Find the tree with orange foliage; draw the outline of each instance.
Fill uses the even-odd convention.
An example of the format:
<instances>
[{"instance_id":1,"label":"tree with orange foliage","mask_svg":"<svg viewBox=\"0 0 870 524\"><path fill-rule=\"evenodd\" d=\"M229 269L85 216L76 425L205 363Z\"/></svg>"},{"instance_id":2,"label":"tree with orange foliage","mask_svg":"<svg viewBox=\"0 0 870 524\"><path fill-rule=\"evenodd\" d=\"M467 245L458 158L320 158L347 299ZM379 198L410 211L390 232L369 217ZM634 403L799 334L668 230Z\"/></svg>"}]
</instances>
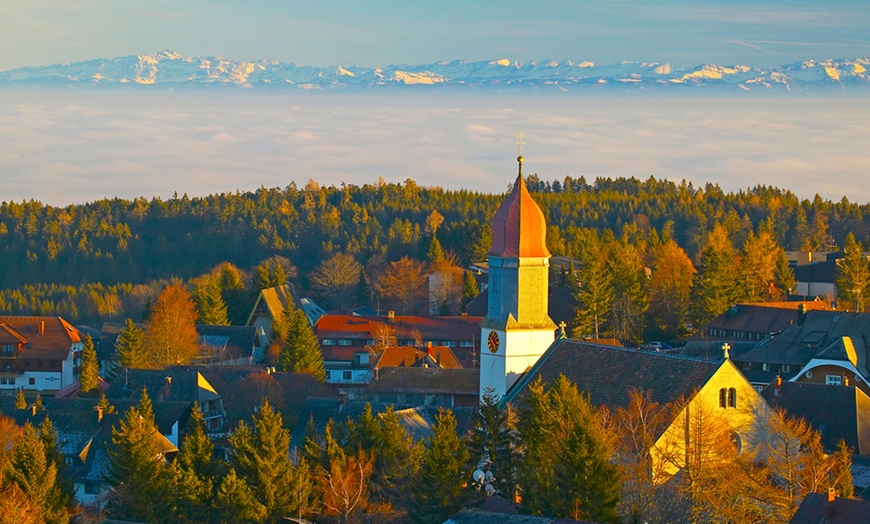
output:
<instances>
[{"instance_id":1,"label":"tree with orange foliage","mask_svg":"<svg viewBox=\"0 0 870 524\"><path fill-rule=\"evenodd\" d=\"M143 350L146 356L144 366L151 369L161 369L171 365L188 364L199 352L199 336L196 330L197 310L189 292L178 281L165 288L158 296L144 334Z\"/></svg>"},{"instance_id":2,"label":"tree with orange foliage","mask_svg":"<svg viewBox=\"0 0 870 524\"><path fill-rule=\"evenodd\" d=\"M650 303L649 310L657 329L666 337L673 337L684 331L692 288L692 279L696 271L691 261L683 249L671 239L653 249L653 269L650 284Z\"/></svg>"},{"instance_id":3,"label":"tree with orange foliage","mask_svg":"<svg viewBox=\"0 0 870 524\"><path fill-rule=\"evenodd\" d=\"M426 294L424 288L425 265L419 261L404 257L391 263L385 270L377 284L377 289L380 296L384 301L401 314L418 314L426 302Z\"/></svg>"}]
</instances>

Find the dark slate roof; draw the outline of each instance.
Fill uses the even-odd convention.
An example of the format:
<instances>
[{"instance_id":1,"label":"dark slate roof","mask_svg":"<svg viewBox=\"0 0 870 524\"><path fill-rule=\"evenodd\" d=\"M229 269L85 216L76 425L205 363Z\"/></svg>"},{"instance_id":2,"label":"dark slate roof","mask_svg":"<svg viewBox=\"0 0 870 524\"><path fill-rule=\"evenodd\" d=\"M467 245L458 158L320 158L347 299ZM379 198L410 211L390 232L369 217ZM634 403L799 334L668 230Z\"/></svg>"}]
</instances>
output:
<instances>
[{"instance_id":1,"label":"dark slate roof","mask_svg":"<svg viewBox=\"0 0 870 524\"><path fill-rule=\"evenodd\" d=\"M316 434L323 435L327 424L331 419L337 423L345 423L348 419L357 420L364 412L366 404L371 404L373 413L377 414L386 412L389 407L393 406L406 430L416 441L433 436L432 428L440 408L428 406L403 407L385 403L368 403L363 401L334 398L320 398L312 397L307 399L298 422L292 429L291 448L301 448L304 444L309 424L313 424ZM467 432L474 409L470 407L456 407L451 409L457 422L457 435L462 436Z\"/></svg>"},{"instance_id":2,"label":"dark slate roof","mask_svg":"<svg viewBox=\"0 0 870 524\"><path fill-rule=\"evenodd\" d=\"M106 392L106 397L113 400L138 399L142 388L146 388L149 396L152 400L182 401L191 403L195 401L200 403L210 400L217 400L221 396L198 381L198 371L194 368L186 366L173 366L163 370L154 370L132 369L120 370Z\"/></svg>"},{"instance_id":3,"label":"dark slate roof","mask_svg":"<svg viewBox=\"0 0 870 524\"><path fill-rule=\"evenodd\" d=\"M817 301L800 302L754 303L733 305L725 312L715 318L692 336L692 340L702 340L709 337L719 339L724 337L711 337L708 333L709 328L721 330L760 334L773 334L781 332L798 322L801 314L798 309L802 304L805 310L825 309L829 306L825 303Z\"/></svg>"},{"instance_id":4,"label":"dark slate roof","mask_svg":"<svg viewBox=\"0 0 870 524\"><path fill-rule=\"evenodd\" d=\"M741 341L722 339L715 340L689 340L679 353L682 356L707 360L717 361L723 358L724 352L722 347L724 343L730 344L729 354L733 360L739 360L742 355L750 351L756 347L757 342Z\"/></svg>"},{"instance_id":5,"label":"dark slate roof","mask_svg":"<svg viewBox=\"0 0 870 524\"><path fill-rule=\"evenodd\" d=\"M479 369L403 368L402 367L380 369L376 378L365 390L373 392L410 393L441 394L468 395L477 395L479 390Z\"/></svg>"},{"instance_id":6,"label":"dark slate roof","mask_svg":"<svg viewBox=\"0 0 870 524\"><path fill-rule=\"evenodd\" d=\"M870 504L865 501L838 497L829 503L826 494L810 493L806 497L791 520L789 524L853 524L863 522L870 522Z\"/></svg>"},{"instance_id":7,"label":"dark slate roof","mask_svg":"<svg viewBox=\"0 0 870 524\"><path fill-rule=\"evenodd\" d=\"M511 402L523 396L527 386L540 376L549 385L561 374L576 384L579 390L588 393L591 403L596 406L605 405L609 407L626 406L629 402L629 390L634 389L649 393L651 400L663 405L674 401L681 397L688 397L697 389L703 386L721 364L681 356L592 344L570 339L560 339L555 342L530 370L518 380L505 396L505 402Z\"/></svg>"},{"instance_id":8,"label":"dark slate roof","mask_svg":"<svg viewBox=\"0 0 870 524\"><path fill-rule=\"evenodd\" d=\"M783 331L780 335L763 340L752 350L740 356L739 361L803 366L824 349L843 337L851 337L854 341L861 340L860 344L855 344L856 350L860 347L867 347L867 340L870 340L870 314L838 311L827 311L815 310L807 312L802 322L798 323ZM859 364L866 362L866 349L863 355L858 355Z\"/></svg>"},{"instance_id":9,"label":"dark slate roof","mask_svg":"<svg viewBox=\"0 0 870 524\"><path fill-rule=\"evenodd\" d=\"M815 262L795 267L794 272L795 279L799 282L815 282L836 283L837 264L837 260L828 260L821 262Z\"/></svg>"},{"instance_id":10,"label":"dark slate roof","mask_svg":"<svg viewBox=\"0 0 870 524\"><path fill-rule=\"evenodd\" d=\"M828 450L835 450L841 439L857 453L864 455L870 453L870 398L860 389L853 386L836 386L820 384L792 382L784 382L778 387L772 383L762 391L762 396L774 407L780 407L793 416L804 418L808 423L821 432L823 445Z\"/></svg>"},{"instance_id":11,"label":"dark slate roof","mask_svg":"<svg viewBox=\"0 0 870 524\"><path fill-rule=\"evenodd\" d=\"M216 361L231 360L250 357L257 342L257 328L245 326L218 326L197 324L196 328L202 345L199 358L203 360L211 359Z\"/></svg>"}]
</instances>

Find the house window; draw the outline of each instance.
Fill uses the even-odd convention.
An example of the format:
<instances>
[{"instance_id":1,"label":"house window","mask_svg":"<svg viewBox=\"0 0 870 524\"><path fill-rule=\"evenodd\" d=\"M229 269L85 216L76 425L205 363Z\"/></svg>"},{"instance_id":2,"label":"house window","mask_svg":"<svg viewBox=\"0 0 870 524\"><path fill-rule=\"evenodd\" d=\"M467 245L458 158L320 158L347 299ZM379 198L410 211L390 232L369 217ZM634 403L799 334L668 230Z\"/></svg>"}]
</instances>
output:
<instances>
[{"instance_id":1,"label":"house window","mask_svg":"<svg viewBox=\"0 0 870 524\"><path fill-rule=\"evenodd\" d=\"M373 339L369 339L366 341L366 345L370 346L374 346L375 344L375 340Z\"/></svg>"},{"instance_id":2,"label":"house window","mask_svg":"<svg viewBox=\"0 0 870 524\"><path fill-rule=\"evenodd\" d=\"M762 366L762 371L770 371L770 365L767 363L763 363Z\"/></svg>"},{"instance_id":3,"label":"house window","mask_svg":"<svg viewBox=\"0 0 870 524\"><path fill-rule=\"evenodd\" d=\"M15 346L11 344L7 344L3 346L3 353L6 354L11 354L15 352Z\"/></svg>"},{"instance_id":4,"label":"house window","mask_svg":"<svg viewBox=\"0 0 870 524\"><path fill-rule=\"evenodd\" d=\"M338 341L338 345L341 346L350 346L352 342L350 339L339 339Z\"/></svg>"},{"instance_id":5,"label":"house window","mask_svg":"<svg viewBox=\"0 0 870 524\"><path fill-rule=\"evenodd\" d=\"M331 379L331 372L330 370L326 370L325 373L325 379L328 383Z\"/></svg>"},{"instance_id":6,"label":"house window","mask_svg":"<svg viewBox=\"0 0 870 524\"><path fill-rule=\"evenodd\" d=\"M444 342L443 340L443 345L447 347L454 347L456 346L456 342L452 340L445 340Z\"/></svg>"},{"instance_id":7,"label":"house window","mask_svg":"<svg viewBox=\"0 0 870 524\"><path fill-rule=\"evenodd\" d=\"M473 347L474 344L473 341L468 340L464 340L460 342L460 346L463 347Z\"/></svg>"},{"instance_id":8,"label":"house window","mask_svg":"<svg viewBox=\"0 0 870 524\"><path fill-rule=\"evenodd\" d=\"M352 380L352 372L350 371L343 371L343 375L342 378L344 381L348 381Z\"/></svg>"},{"instance_id":9,"label":"house window","mask_svg":"<svg viewBox=\"0 0 870 524\"><path fill-rule=\"evenodd\" d=\"M829 385L833 385L840 386L842 383L842 377L838 375L826 375L826 384Z\"/></svg>"},{"instance_id":10,"label":"house window","mask_svg":"<svg viewBox=\"0 0 870 524\"><path fill-rule=\"evenodd\" d=\"M89 483L85 485L85 493L88 494L98 495L101 492L99 484L95 484Z\"/></svg>"},{"instance_id":11,"label":"house window","mask_svg":"<svg viewBox=\"0 0 870 524\"><path fill-rule=\"evenodd\" d=\"M331 346L336 344L335 340L333 339L323 339L321 343L322 345L327 346Z\"/></svg>"},{"instance_id":12,"label":"house window","mask_svg":"<svg viewBox=\"0 0 870 524\"><path fill-rule=\"evenodd\" d=\"M725 388L720 388L719 393L719 407L721 408L725 408L726 406L726 392Z\"/></svg>"},{"instance_id":13,"label":"house window","mask_svg":"<svg viewBox=\"0 0 870 524\"><path fill-rule=\"evenodd\" d=\"M6 385L7 383L7 378L5 377L0 377L0 385Z\"/></svg>"},{"instance_id":14,"label":"house window","mask_svg":"<svg viewBox=\"0 0 870 524\"><path fill-rule=\"evenodd\" d=\"M736 408L737 406L737 400L736 389L734 388L729 388L727 394L728 400L728 407L732 408Z\"/></svg>"},{"instance_id":15,"label":"house window","mask_svg":"<svg viewBox=\"0 0 870 524\"><path fill-rule=\"evenodd\" d=\"M8 383L11 385L15 385L16 383L16 379L15 377L11 377L8 379Z\"/></svg>"},{"instance_id":16,"label":"house window","mask_svg":"<svg viewBox=\"0 0 870 524\"><path fill-rule=\"evenodd\" d=\"M29 385L35 385L35 378L31 377L30 379L29 377Z\"/></svg>"},{"instance_id":17,"label":"house window","mask_svg":"<svg viewBox=\"0 0 870 524\"><path fill-rule=\"evenodd\" d=\"M784 373L790 372L790 365L786 364L780 366L780 371Z\"/></svg>"}]
</instances>

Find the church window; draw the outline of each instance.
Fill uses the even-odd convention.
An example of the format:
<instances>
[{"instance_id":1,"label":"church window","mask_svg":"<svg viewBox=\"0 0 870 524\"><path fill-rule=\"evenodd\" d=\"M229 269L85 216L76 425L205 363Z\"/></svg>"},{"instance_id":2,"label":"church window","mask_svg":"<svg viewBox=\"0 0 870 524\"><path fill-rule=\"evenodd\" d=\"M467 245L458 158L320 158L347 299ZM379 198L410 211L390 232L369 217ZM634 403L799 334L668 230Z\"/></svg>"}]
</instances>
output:
<instances>
[{"instance_id":1,"label":"church window","mask_svg":"<svg viewBox=\"0 0 870 524\"><path fill-rule=\"evenodd\" d=\"M735 408L737 407L736 389L734 388L729 388L727 393L728 401L728 407Z\"/></svg>"},{"instance_id":2,"label":"church window","mask_svg":"<svg viewBox=\"0 0 870 524\"><path fill-rule=\"evenodd\" d=\"M726 406L726 392L725 388L720 388L719 393L719 407L721 408L725 408Z\"/></svg>"}]
</instances>

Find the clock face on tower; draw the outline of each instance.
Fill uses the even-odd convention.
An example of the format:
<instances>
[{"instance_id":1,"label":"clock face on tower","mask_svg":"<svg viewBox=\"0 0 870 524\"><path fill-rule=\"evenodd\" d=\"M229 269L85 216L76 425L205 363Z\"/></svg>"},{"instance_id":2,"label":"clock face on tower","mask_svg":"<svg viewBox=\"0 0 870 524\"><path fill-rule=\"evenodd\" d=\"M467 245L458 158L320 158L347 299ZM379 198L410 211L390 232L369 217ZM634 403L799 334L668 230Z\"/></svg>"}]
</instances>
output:
<instances>
[{"instance_id":1,"label":"clock face on tower","mask_svg":"<svg viewBox=\"0 0 870 524\"><path fill-rule=\"evenodd\" d=\"M491 331L488 336L487 341L488 348L492 354L498 351L500 343L499 337L497 332Z\"/></svg>"}]
</instances>

